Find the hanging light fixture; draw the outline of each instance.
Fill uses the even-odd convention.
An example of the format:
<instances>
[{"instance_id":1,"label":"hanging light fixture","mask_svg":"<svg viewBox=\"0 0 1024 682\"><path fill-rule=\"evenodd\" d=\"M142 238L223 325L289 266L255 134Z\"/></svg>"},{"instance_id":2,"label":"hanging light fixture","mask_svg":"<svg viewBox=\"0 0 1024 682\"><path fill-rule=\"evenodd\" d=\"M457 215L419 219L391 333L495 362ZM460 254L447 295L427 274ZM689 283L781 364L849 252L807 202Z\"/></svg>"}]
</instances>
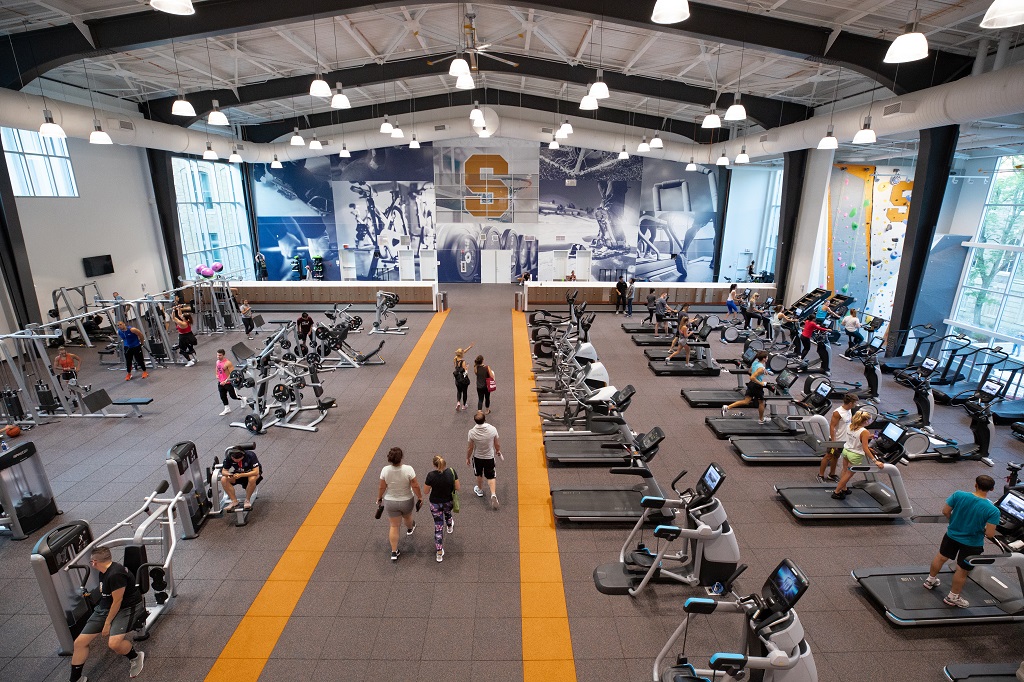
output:
<instances>
[{"instance_id":1,"label":"hanging light fixture","mask_svg":"<svg viewBox=\"0 0 1024 682\"><path fill-rule=\"evenodd\" d=\"M559 149L560 147L558 140L553 136L549 144L548 145L548 149L555 150Z\"/></svg>"},{"instance_id":2,"label":"hanging light fixture","mask_svg":"<svg viewBox=\"0 0 1024 682\"><path fill-rule=\"evenodd\" d=\"M390 135L393 131L393 125L389 122L387 114L385 113L383 121L378 131L382 134L386 134Z\"/></svg>"},{"instance_id":3,"label":"hanging light fixture","mask_svg":"<svg viewBox=\"0 0 1024 682\"><path fill-rule=\"evenodd\" d=\"M62 127L55 122L49 109L43 109L44 121L39 130L39 134L44 137L58 138L62 139L66 139L66 134Z\"/></svg>"},{"instance_id":4,"label":"hanging light fixture","mask_svg":"<svg viewBox=\"0 0 1024 682\"><path fill-rule=\"evenodd\" d=\"M203 154L203 159L206 160L215 161L219 160L219 156L216 151L212 150L211 142L208 141L206 144L206 149Z\"/></svg>"},{"instance_id":5,"label":"hanging light fixture","mask_svg":"<svg viewBox=\"0 0 1024 682\"><path fill-rule=\"evenodd\" d=\"M568 138L568 134L564 130L564 129L560 127L555 131L554 136L556 139L563 140Z\"/></svg>"},{"instance_id":6,"label":"hanging light fixture","mask_svg":"<svg viewBox=\"0 0 1024 682\"><path fill-rule=\"evenodd\" d=\"M98 119L94 119L94 129L90 134L89 143L94 144L111 145L112 141L109 135L102 128Z\"/></svg>"},{"instance_id":7,"label":"hanging light fixture","mask_svg":"<svg viewBox=\"0 0 1024 682\"><path fill-rule=\"evenodd\" d=\"M652 138L650 142L650 147L653 149L662 149L664 146L664 144L659 132L656 132Z\"/></svg>"},{"instance_id":8,"label":"hanging light fixture","mask_svg":"<svg viewBox=\"0 0 1024 682\"><path fill-rule=\"evenodd\" d=\"M697 166L695 163L694 158L692 155L684 170L691 172L697 170Z\"/></svg>"},{"instance_id":9,"label":"hanging light fixture","mask_svg":"<svg viewBox=\"0 0 1024 682\"><path fill-rule=\"evenodd\" d=\"M721 120L715 110L715 105L713 102L710 106L710 111L704 118L701 125L702 129L713 129L721 127Z\"/></svg>"},{"instance_id":10,"label":"hanging light fixture","mask_svg":"<svg viewBox=\"0 0 1024 682\"><path fill-rule=\"evenodd\" d=\"M322 150L322 143L318 139L316 133L314 133L313 137L309 144L309 148L312 150Z\"/></svg>"},{"instance_id":11,"label":"hanging light fixture","mask_svg":"<svg viewBox=\"0 0 1024 682\"><path fill-rule=\"evenodd\" d=\"M410 141L409 148L412 149L420 149L420 144L418 141L415 133L413 133L411 143Z\"/></svg>"},{"instance_id":12,"label":"hanging light fixture","mask_svg":"<svg viewBox=\"0 0 1024 682\"><path fill-rule=\"evenodd\" d=\"M627 160L630 158L625 146L626 145L623 145L621 150L618 155L618 159L621 160Z\"/></svg>"},{"instance_id":13,"label":"hanging light fixture","mask_svg":"<svg viewBox=\"0 0 1024 682\"><path fill-rule=\"evenodd\" d=\"M746 113L745 108L740 101L740 94L738 91L734 98L733 103L727 110L724 117L724 121L742 121L746 119Z\"/></svg>"},{"instance_id":14,"label":"hanging light fixture","mask_svg":"<svg viewBox=\"0 0 1024 682\"><path fill-rule=\"evenodd\" d=\"M467 73L463 75L460 75L457 79L455 88L463 90L471 90L476 87L474 80L471 74Z\"/></svg>"},{"instance_id":15,"label":"hanging light fixture","mask_svg":"<svg viewBox=\"0 0 1024 682\"><path fill-rule=\"evenodd\" d=\"M690 14L687 0L657 0L654 7L651 17L651 21L658 24L672 24L681 22L689 18Z\"/></svg>"},{"instance_id":16,"label":"hanging light fixture","mask_svg":"<svg viewBox=\"0 0 1024 682\"><path fill-rule=\"evenodd\" d=\"M716 161L716 165L721 166L729 166L729 160L723 149L721 155Z\"/></svg>"},{"instance_id":17,"label":"hanging light fixture","mask_svg":"<svg viewBox=\"0 0 1024 682\"><path fill-rule=\"evenodd\" d=\"M311 83L309 90L309 96L321 98L331 98L333 93L328 83L323 78L321 73L317 71L315 78Z\"/></svg>"},{"instance_id":18,"label":"hanging light fixture","mask_svg":"<svg viewBox=\"0 0 1024 682\"><path fill-rule=\"evenodd\" d=\"M351 153L347 149L347 145L344 141L341 149L339 152L339 158L351 158Z\"/></svg>"},{"instance_id":19,"label":"hanging light fixture","mask_svg":"<svg viewBox=\"0 0 1024 682\"><path fill-rule=\"evenodd\" d=\"M647 141L646 136L643 136L642 141L638 144L637 151L639 153L643 153L650 152L651 148Z\"/></svg>"},{"instance_id":20,"label":"hanging light fixture","mask_svg":"<svg viewBox=\"0 0 1024 682\"><path fill-rule=\"evenodd\" d=\"M185 98L183 93L172 105L172 114L177 116L188 117L194 117L197 115L193 105Z\"/></svg>"},{"instance_id":21,"label":"hanging light fixture","mask_svg":"<svg viewBox=\"0 0 1024 682\"><path fill-rule=\"evenodd\" d=\"M573 134L574 130L571 124L567 118L566 118L560 128L560 130L564 132L566 136Z\"/></svg>"},{"instance_id":22,"label":"hanging light fixture","mask_svg":"<svg viewBox=\"0 0 1024 682\"><path fill-rule=\"evenodd\" d=\"M474 105L469 115L469 118L474 124L479 121L483 126L484 116L482 111L479 107L478 101L474 101ZM474 127L480 127L479 125Z\"/></svg>"},{"instance_id":23,"label":"hanging light fixture","mask_svg":"<svg viewBox=\"0 0 1024 682\"><path fill-rule=\"evenodd\" d=\"M470 66L466 59L463 58L460 52L450 65L449 74L450 76L458 78L471 75Z\"/></svg>"},{"instance_id":24,"label":"hanging light fixture","mask_svg":"<svg viewBox=\"0 0 1024 682\"><path fill-rule=\"evenodd\" d=\"M304 138L300 135L298 127L295 127L294 130L293 135L290 139L290 144L293 146L305 146L305 142Z\"/></svg>"},{"instance_id":25,"label":"hanging light fixture","mask_svg":"<svg viewBox=\"0 0 1024 682\"><path fill-rule=\"evenodd\" d=\"M1020 0L995 0L985 14L980 24L980 28L991 29L998 29L1007 28L1024 24L1024 3Z\"/></svg>"},{"instance_id":26,"label":"hanging light fixture","mask_svg":"<svg viewBox=\"0 0 1024 682\"><path fill-rule=\"evenodd\" d=\"M271 163L270 166L273 169L282 169L283 167L282 163L278 160L278 156L275 154Z\"/></svg>"},{"instance_id":27,"label":"hanging light fixture","mask_svg":"<svg viewBox=\"0 0 1024 682\"><path fill-rule=\"evenodd\" d=\"M904 33L896 38L889 47L883 61L896 64L910 62L925 59L928 55L928 42L926 36L917 30L917 25L920 19L920 11L915 4L915 9L911 11L908 20Z\"/></svg>"},{"instance_id":28,"label":"hanging light fixture","mask_svg":"<svg viewBox=\"0 0 1024 682\"><path fill-rule=\"evenodd\" d=\"M862 129L856 133L852 141L853 144L871 144L875 143L877 139L875 131L871 127L871 122L872 118L869 114L864 120Z\"/></svg>"},{"instance_id":29,"label":"hanging light fixture","mask_svg":"<svg viewBox=\"0 0 1024 682\"><path fill-rule=\"evenodd\" d=\"M232 150L228 160L231 163L242 163L242 157L238 154L236 145L232 145Z\"/></svg>"},{"instance_id":30,"label":"hanging light fixture","mask_svg":"<svg viewBox=\"0 0 1024 682\"><path fill-rule=\"evenodd\" d=\"M823 150L834 150L838 148L838 141L834 134L834 127L830 124L828 127L826 135L819 142L816 149Z\"/></svg>"},{"instance_id":31,"label":"hanging light fixture","mask_svg":"<svg viewBox=\"0 0 1024 682\"><path fill-rule=\"evenodd\" d=\"M351 104L349 98L343 92L342 84L339 81L336 85L336 91L332 98L330 107L333 109L351 109Z\"/></svg>"},{"instance_id":32,"label":"hanging light fixture","mask_svg":"<svg viewBox=\"0 0 1024 682\"><path fill-rule=\"evenodd\" d=\"M481 138L488 138L492 136L493 132L487 129L486 125L483 125L478 132L478 136Z\"/></svg>"},{"instance_id":33,"label":"hanging light fixture","mask_svg":"<svg viewBox=\"0 0 1024 682\"><path fill-rule=\"evenodd\" d=\"M750 159L745 150L745 145L742 145L741 149L741 153L736 156L735 161L736 164L749 164Z\"/></svg>"},{"instance_id":34,"label":"hanging light fixture","mask_svg":"<svg viewBox=\"0 0 1024 682\"><path fill-rule=\"evenodd\" d=\"M588 94L598 100L610 97L610 93L607 85L603 80L603 69L597 69L597 79L590 87Z\"/></svg>"},{"instance_id":35,"label":"hanging light fixture","mask_svg":"<svg viewBox=\"0 0 1024 682\"><path fill-rule=\"evenodd\" d=\"M391 137L397 139L404 138L404 134L397 119L397 117L391 133Z\"/></svg>"},{"instance_id":36,"label":"hanging light fixture","mask_svg":"<svg viewBox=\"0 0 1024 682\"><path fill-rule=\"evenodd\" d=\"M582 110L597 110L599 107L598 99L589 94L590 86L588 85L588 92L581 99L579 107Z\"/></svg>"},{"instance_id":37,"label":"hanging light fixture","mask_svg":"<svg viewBox=\"0 0 1024 682\"><path fill-rule=\"evenodd\" d=\"M195 14L195 10L192 4L191 0L150 0L150 6L155 10L175 15L186 16Z\"/></svg>"},{"instance_id":38,"label":"hanging light fixture","mask_svg":"<svg viewBox=\"0 0 1024 682\"><path fill-rule=\"evenodd\" d=\"M230 124L225 114L219 110L219 100L212 100L212 108L208 116L208 122L210 125L223 126L228 126Z\"/></svg>"}]
</instances>

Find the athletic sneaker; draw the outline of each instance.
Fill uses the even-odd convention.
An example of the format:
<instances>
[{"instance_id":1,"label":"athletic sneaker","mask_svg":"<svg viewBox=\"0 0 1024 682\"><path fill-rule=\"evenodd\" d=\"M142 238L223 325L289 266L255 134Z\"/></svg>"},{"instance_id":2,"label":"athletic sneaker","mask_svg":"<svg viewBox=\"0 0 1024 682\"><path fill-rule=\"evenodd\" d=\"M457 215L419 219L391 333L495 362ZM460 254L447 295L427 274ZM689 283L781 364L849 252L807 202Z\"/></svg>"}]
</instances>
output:
<instances>
[{"instance_id":1,"label":"athletic sneaker","mask_svg":"<svg viewBox=\"0 0 1024 682\"><path fill-rule=\"evenodd\" d=\"M143 371L142 374L142 378L148 378L148 373L147 371Z\"/></svg>"},{"instance_id":2,"label":"athletic sneaker","mask_svg":"<svg viewBox=\"0 0 1024 682\"><path fill-rule=\"evenodd\" d=\"M822 475L817 475L816 478L819 483L825 484L829 482L827 477Z\"/></svg>"},{"instance_id":3,"label":"athletic sneaker","mask_svg":"<svg viewBox=\"0 0 1024 682\"><path fill-rule=\"evenodd\" d=\"M728 416L728 407L722 407L721 411L721 415L723 418Z\"/></svg>"},{"instance_id":4,"label":"athletic sneaker","mask_svg":"<svg viewBox=\"0 0 1024 682\"><path fill-rule=\"evenodd\" d=\"M496 510L499 508L499 504L498 499L496 495L492 494L490 502L492 509Z\"/></svg>"},{"instance_id":5,"label":"athletic sneaker","mask_svg":"<svg viewBox=\"0 0 1024 682\"><path fill-rule=\"evenodd\" d=\"M687 363L687 367L691 368L695 366L694 365L693 363Z\"/></svg>"},{"instance_id":6,"label":"athletic sneaker","mask_svg":"<svg viewBox=\"0 0 1024 682\"><path fill-rule=\"evenodd\" d=\"M129 372L126 376L125 380L128 381L132 380L132 376Z\"/></svg>"},{"instance_id":7,"label":"athletic sneaker","mask_svg":"<svg viewBox=\"0 0 1024 682\"><path fill-rule=\"evenodd\" d=\"M130 661L130 672L129 677L134 678L139 676L143 670L145 654L141 651L137 651L137 656Z\"/></svg>"},{"instance_id":8,"label":"athletic sneaker","mask_svg":"<svg viewBox=\"0 0 1024 682\"><path fill-rule=\"evenodd\" d=\"M484 494L482 489L478 486L474 486L474 493L479 497L483 497Z\"/></svg>"},{"instance_id":9,"label":"athletic sneaker","mask_svg":"<svg viewBox=\"0 0 1024 682\"><path fill-rule=\"evenodd\" d=\"M443 549L436 553L436 561L439 563L443 561L444 551Z\"/></svg>"},{"instance_id":10,"label":"athletic sneaker","mask_svg":"<svg viewBox=\"0 0 1024 682\"><path fill-rule=\"evenodd\" d=\"M453 516L446 525L446 529L449 534L453 533L455 522L455 520Z\"/></svg>"},{"instance_id":11,"label":"athletic sneaker","mask_svg":"<svg viewBox=\"0 0 1024 682\"><path fill-rule=\"evenodd\" d=\"M759 419L758 422L759 424L763 425L767 424L772 420L768 419Z\"/></svg>"},{"instance_id":12,"label":"athletic sneaker","mask_svg":"<svg viewBox=\"0 0 1024 682\"><path fill-rule=\"evenodd\" d=\"M837 483L839 481L839 477L837 475L833 474L829 474L826 478L829 482L833 483Z\"/></svg>"},{"instance_id":13,"label":"athletic sneaker","mask_svg":"<svg viewBox=\"0 0 1024 682\"><path fill-rule=\"evenodd\" d=\"M946 605L959 607L960 608L965 608L969 607L969 602L960 595L959 594L955 595L953 593L949 593L943 600Z\"/></svg>"},{"instance_id":14,"label":"athletic sneaker","mask_svg":"<svg viewBox=\"0 0 1024 682\"><path fill-rule=\"evenodd\" d=\"M400 555L400 550L396 550L391 553L391 561L396 563Z\"/></svg>"},{"instance_id":15,"label":"athletic sneaker","mask_svg":"<svg viewBox=\"0 0 1024 682\"><path fill-rule=\"evenodd\" d=\"M940 584L940 579L936 576L928 576L923 583L923 587L927 589L933 589Z\"/></svg>"},{"instance_id":16,"label":"athletic sneaker","mask_svg":"<svg viewBox=\"0 0 1024 682\"><path fill-rule=\"evenodd\" d=\"M232 410L230 406L225 406L221 412L220 411L219 415L222 416L229 414Z\"/></svg>"},{"instance_id":17,"label":"athletic sneaker","mask_svg":"<svg viewBox=\"0 0 1024 682\"><path fill-rule=\"evenodd\" d=\"M414 533L416 526L415 522L412 527L408 528L406 532L407 536L411 536Z\"/></svg>"},{"instance_id":18,"label":"athletic sneaker","mask_svg":"<svg viewBox=\"0 0 1024 682\"><path fill-rule=\"evenodd\" d=\"M189 360L184 366L186 367L190 367L194 365L195 365L195 360Z\"/></svg>"}]
</instances>

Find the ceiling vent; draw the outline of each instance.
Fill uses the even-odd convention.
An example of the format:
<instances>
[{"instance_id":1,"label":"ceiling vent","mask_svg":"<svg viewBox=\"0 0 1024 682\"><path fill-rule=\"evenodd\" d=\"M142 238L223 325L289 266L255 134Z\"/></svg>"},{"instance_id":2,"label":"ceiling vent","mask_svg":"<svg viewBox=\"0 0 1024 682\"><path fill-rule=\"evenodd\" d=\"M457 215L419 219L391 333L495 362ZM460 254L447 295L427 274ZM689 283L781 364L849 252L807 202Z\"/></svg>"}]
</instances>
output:
<instances>
[{"instance_id":1,"label":"ceiling vent","mask_svg":"<svg viewBox=\"0 0 1024 682\"><path fill-rule=\"evenodd\" d=\"M769 140L769 135L768 133L764 133L759 136L759 142L763 144L763 143L767 143Z\"/></svg>"},{"instance_id":2,"label":"ceiling vent","mask_svg":"<svg viewBox=\"0 0 1024 682\"><path fill-rule=\"evenodd\" d=\"M131 121L127 120L118 120L118 127L120 130L135 131L135 126Z\"/></svg>"},{"instance_id":3,"label":"ceiling vent","mask_svg":"<svg viewBox=\"0 0 1024 682\"><path fill-rule=\"evenodd\" d=\"M237 151L243 151L246 149L245 148L244 144L239 142L235 142L234 145ZM328 146L330 143L330 141L328 141Z\"/></svg>"},{"instance_id":4,"label":"ceiling vent","mask_svg":"<svg viewBox=\"0 0 1024 682\"><path fill-rule=\"evenodd\" d=\"M902 115L907 115L915 113L916 109L916 103L908 100L902 100L889 104L883 107L882 114L883 118L888 117Z\"/></svg>"},{"instance_id":5,"label":"ceiling vent","mask_svg":"<svg viewBox=\"0 0 1024 682\"><path fill-rule=\"evenodd\" d=\"M435 131L444 131L448 129L448 126L445 124L441 124L439 125L435 125L434 128Z\"/></svg>"},{"instance_id":6,"label":"ceiling vent","mask_svg":"<svg viewBox=\"0 0 1024 682\"><path fill-rule=\"evenodd\" d=\"M554 133L554 129L551 127L542 127L540 130L542 134L549 135L555 134Z\"/></svg>"}]
</instances>

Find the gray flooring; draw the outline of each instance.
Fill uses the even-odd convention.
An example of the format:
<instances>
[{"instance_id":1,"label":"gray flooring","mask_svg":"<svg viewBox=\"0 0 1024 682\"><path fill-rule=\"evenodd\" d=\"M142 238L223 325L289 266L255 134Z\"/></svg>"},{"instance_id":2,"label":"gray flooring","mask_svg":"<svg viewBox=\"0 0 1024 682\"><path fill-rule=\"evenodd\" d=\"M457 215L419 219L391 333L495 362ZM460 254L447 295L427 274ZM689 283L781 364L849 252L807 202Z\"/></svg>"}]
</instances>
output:
<instances>
[{"instance_id":1,"label":"gray flooring","mask_svg":"<svg viewBox=\"0 0 1024 682\"><path fill-rule=\"evenodd\" d=\"M494 512L468 493L454 533L445 537L445 562L435 563L429 514L421 511L416 535L401 540L403 555L397 565L389 562L385 522L372 519L377 480L388 447L400 445L422 478L433 454L444 454L466 479L463 454L472 412L455 413L451 361L453 348L471 343L498 375L492 417L507 453L515 453L510 307L514 288L447 285L452 311L265 668L260 680L301 680L417 677L522 680L518 544L514 459L498 467L500 511ZM691 379L653 377L641 352L618 327L623 317L600 314L592 337L617 386L633 383L639 391L627 415L636 431L660 425L669 436L651 467L664 485L685 467L689 484L712 459L726 467L729 477L721 492L749 568L738 590L754 592L781 558L793 558L813 579L799 606L822 680L869 679L938 680L945 662L1008 661L1021 656L1024 625L895 628L869 603L848 574L853 567L927 562L936 550L943 526L900 524L799 524L773 496L774 482L813 479L814 467L748 466L703 426L703 418L714 411L690 408L679 396L681 386L732 385L733 378ZM199 680L205 675L306 514L376 406L428 322L429 314L412 314L409 336L389 336L383 353L388 365L335 372L326 376L327 392L340 402L315 435L276 428L258 439L258 451L267 473L251 523L242 529L214 518L197 539L180 544L177 566L179 599L142 648L147 654L145 680ZM101 532L134 510L163 477L166 449L179 440L195 440L206 463L249 436L222 417L213 379L214 350L239 340L240 334L201 338L202 363L194 367L157 370L148 379L123 382L123 373L99 368L90 350L76 350L86 361L85 380L116 394L154 397L145 419L85 420L42 426L27 434L40 450L64 515L52 524L82 517ZM567 525L557 529L578 680L650 680L652 660L680 619L682 600L695 591L661 584L639 599L600 595L592 584L593 567L614 560L628 528ZM66 680L69 660L61 658L26 558L40 533L21 543L0 536L0 681ZM917 461L903 471L917 513L938 513L945 496L986 472L1001 480L1005 461L1022 458L1020 446L1000 427L994 450L995 470L975 461L951 465ZM688 649L698 661L716 651L736 650L740 623L727 617L704 618L691 629ZM92 682L125 678L127 663L97 645L85 671ZM555 467L549 471L552 484L619 482L600 467ZM968 437L963 409L938 407L937 430ZM883 407L908 406L911 392L883 378ZM858 379L861 365L835 360L837 377ZM735 357L741 346L715 344L715 354ZM374 337L358 335L354 347L375 346Z\"/></svg>"}]
</instances>

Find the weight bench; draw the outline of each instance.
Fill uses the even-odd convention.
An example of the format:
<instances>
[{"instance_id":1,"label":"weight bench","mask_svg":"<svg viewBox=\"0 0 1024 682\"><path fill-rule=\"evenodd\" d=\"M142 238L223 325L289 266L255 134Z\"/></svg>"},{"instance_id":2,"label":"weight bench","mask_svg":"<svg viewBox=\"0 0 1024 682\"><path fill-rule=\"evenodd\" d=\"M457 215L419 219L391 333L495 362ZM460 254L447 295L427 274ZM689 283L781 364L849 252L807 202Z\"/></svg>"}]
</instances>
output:
<instances>
[{"instance_id":1,"label":"weight bench","mask_svg":"<svg viewBox=\"0 0 1024 682\"><path fill-rule=\"evenodd\" d=\"M99 389L81 397L82 405L91 413L99 413L107 417L128 417L127 413L110 413L105 410L112 405L130 406L138 417L143 417L140 406L153 403L153 398L120 398L116 400L112 400L105 389Z\"/></svg>"},{"instance_id":2,"label":"weight bench","mask_svg":"<svg viewBox=\"0 0 1024 682\"><path fill-rule=\"evenodd\" d=\"M134 397L136 398L124 398L114 399L110 402L114 405L131 407L135 413L137 417L142 417L141 405L149 405L153 402L153 398Z\"/></svg>"}]
</instances>

